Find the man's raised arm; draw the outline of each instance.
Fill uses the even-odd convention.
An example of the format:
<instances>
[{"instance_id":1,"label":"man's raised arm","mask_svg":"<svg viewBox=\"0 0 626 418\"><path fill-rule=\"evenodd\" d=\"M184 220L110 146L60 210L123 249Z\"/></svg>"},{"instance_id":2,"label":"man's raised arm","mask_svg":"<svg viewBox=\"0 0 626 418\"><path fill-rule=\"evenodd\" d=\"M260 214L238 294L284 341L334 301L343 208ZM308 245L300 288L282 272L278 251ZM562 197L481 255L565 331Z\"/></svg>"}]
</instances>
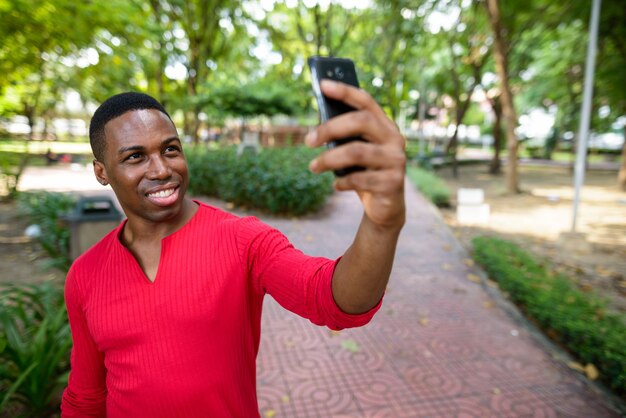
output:
<instances>
[{"instance_id":1,"label":"man's raised arm","mask_svg":"<svg viewBox=\"0 0 626 418\"><path fill-rule=\"evenodd\" d=\"M406 157L404 149L404 139L397 128L371 96L362 90L344 84L324 80L321 86L323 93L331 98L343 101L357 109L332 119L321 125L306 137L306 144L314 148L334 139L356 136L364 138L368 142L354 141L325 152L311 162L310 169L315 173L358 165L367 168L334 180L336 190L353 190L357 192L364 208L364 214L354 240L338 264L333 275L332 290L335 301L344 312L356 314L368 311L380 301L388 282L393 262L398 237L405 220L404 183Z\"/></svg>"}]
</instances>

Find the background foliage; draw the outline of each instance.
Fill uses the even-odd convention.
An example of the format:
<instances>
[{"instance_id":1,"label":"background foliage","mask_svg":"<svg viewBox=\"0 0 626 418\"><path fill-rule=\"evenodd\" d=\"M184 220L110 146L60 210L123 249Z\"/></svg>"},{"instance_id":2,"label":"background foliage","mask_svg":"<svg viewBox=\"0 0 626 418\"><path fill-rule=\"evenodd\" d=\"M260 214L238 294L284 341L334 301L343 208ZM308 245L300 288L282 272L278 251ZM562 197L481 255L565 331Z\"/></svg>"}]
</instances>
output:
<instances>
[{"instance_id":1,"label":"background foliage","mask_svg":"<svg viewBox=\"0 0 626 418\"><path fill-rule=\"evenodd\" d=\"M62 389L66 386L69 368L69 354L72 342L64 303L62 287L57 284L45 283L29 286L11 286L0 289L0 394L0 411L19 411L18 416L46 417L57 410Z\"/></svg>"},{"instance_id":2,"label":"background foliage","mask_svg":"<svg viewBox=\"0 0 626 418\"><path fill-rule=\"evenodd\" d=\"M525 312L579 360L596 366L600 372L600 378L622 396L626 394L626 318L607 310L605 301L592 294L582 292L574 287L570 279L553 273L545 261L535 259L523 250L511 242L495 238L479 237L473 241L475 259L511 298L523 308Z\"/></svg>"},{"instance_id":3,"label":"background foliage","mask_svg":"<svg viewBox=\"0 0 626 418\"><path fill-rule=\"evenodd\" d=\"M230 147L211 150L198 147L186 150L190 173L190 190L191 194L214 196L240 206L259 209L278 214L301 215L321 208L332 191L332 174L316 175L308 171L308 164L318 151L302 147L264 149L258 155L252 151L245 151L238 156L236 147Z\"/></svg>"},{"instance_id":4,"label":"background foliage","mask_svg":"<svg viewBox=\"0 0 626 418\"><path fill-rule=\"evenodd\" d=\"M63 222L62 217L72 211L76 203L76 199L73 195L60 193L33 192L35 193L20 193L18 200L18 204L20 209L33 225L38 225L40 229L38 240L51 258L50 267L54 267L64 271L68 270L71 263L69 246L70 238L70 232L69 225Z\"/></svg>"}]
</instances>

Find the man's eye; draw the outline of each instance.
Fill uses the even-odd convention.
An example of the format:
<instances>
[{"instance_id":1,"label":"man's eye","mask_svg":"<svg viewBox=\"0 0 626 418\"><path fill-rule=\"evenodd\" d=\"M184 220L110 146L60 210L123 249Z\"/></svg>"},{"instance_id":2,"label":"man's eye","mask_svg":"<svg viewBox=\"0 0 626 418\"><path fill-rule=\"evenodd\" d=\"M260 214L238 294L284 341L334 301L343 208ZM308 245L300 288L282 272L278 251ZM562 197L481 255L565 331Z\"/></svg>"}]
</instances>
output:
<instances>
[{"instance_id":1,"label":"man's eye","mask_svg":"<svg viewBox=\"0 0 626 418\"><path fill-rule=\"evenodd\" d=\"M141 158L141 154L139 153L132 153L134 154L130 154L126 159L127 160L135 160Z\"/></svg>"},{"instance_id":2,"label":"man's eye","mask_svg":"<svg viewBox=\"0 0 626 418\"><path fill-rule=\"evenodd\" d=\"M173 153L177 153L181 151L180 150L177 146L169 146L165 149L165 153L169 154Z\"/></svg>"}]
</instances>

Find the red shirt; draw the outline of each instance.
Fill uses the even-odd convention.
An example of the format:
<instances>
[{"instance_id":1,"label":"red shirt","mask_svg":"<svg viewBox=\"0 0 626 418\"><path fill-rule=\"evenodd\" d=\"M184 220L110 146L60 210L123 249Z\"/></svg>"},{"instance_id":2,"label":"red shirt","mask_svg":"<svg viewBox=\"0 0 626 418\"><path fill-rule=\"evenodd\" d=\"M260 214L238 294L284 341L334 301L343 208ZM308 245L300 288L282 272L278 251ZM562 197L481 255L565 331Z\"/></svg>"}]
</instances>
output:
<instances>
[{"instance_id":1,"label":"red shirt","mask_svg":"<svg viewBox=\"0 0 626 418\"><path fill-rule=\"evenodd\" d=\"M252 217L240 218L201 203L199 210L184 227L162 240L161 258L155 282L149 281L133 256L119 241L124 222L78 259L68 273L65 292L66 303L74 344L71 357L72 368L62 402L62 416L151 417L244 417L259 416L256 395L256 357L259 345L262 303L265 293L269 293L285 308L309 319L314 323L336 329L365 325L381 305L362 315L349 315L342 312L333 301L331 281L336 261L306 255L294 248L282 234Z\"/></svg>"}]
</instances>

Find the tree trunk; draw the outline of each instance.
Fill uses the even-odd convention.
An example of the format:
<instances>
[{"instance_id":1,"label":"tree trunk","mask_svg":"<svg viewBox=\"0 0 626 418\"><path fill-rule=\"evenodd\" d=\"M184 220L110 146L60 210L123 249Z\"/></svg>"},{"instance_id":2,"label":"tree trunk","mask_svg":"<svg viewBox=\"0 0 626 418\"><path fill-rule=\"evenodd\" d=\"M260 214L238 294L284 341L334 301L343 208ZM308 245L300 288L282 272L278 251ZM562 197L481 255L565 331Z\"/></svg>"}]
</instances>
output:
<instances>
[{"instance_id":1,"label":"tree trunk","mask_svg":"<svg viewBox=\"0 0 626 418\"><path fill-rule=\"evenodd\" d=\"M452 174L454 178L458 178L458 163L457 159L458 141L458 136L459 124L457 123L455 127L454 132L446 148L445 155L450 155L452 159L451 164L452 170Z\"/></svg>"},{"instance_id":2,"label":"tree trunk","mask_svg":"<svg viewBox=\"0 0 626 418\"><path fill-rule=\"evenodd\" d=\"M34 139L34 135L35 115L35 111L34 107L24 104L24 115L25 115L27 119L27 123L29 127L29 132L27 138L30 142Z\"/></svg>"},{"instance_id":3,"label":"tree trunk","mask_svg":"<svg viewBox=\"0 0 626 418\"><path fill-rule=\"evenodd\" d=\"M197 76L199 64L197 53L192 52L191 66L188 68L187 89L188 99L195 99L197 96L197 85L198 81ZM188 114L188 128L190 129L186 134L190 136L195 145L199 142L198 134L199 118L199 107L195 104L190 107Z\"/></svg>"},{"instance_id":4,"label":"tree trunk","mask_svg":"<svg viewBox=\"0 0 626 418\"><path fill-rule=\"evenodd\" d=\"M617 176L617 181L622 190L626 191L626 126L624 126L624 145L622 145L622 165L619 170L619 174Z\"/></svg>"},{"instance_id":5,"label":"tree trunk","mask_svg":"<svg viewBox=\"0 0 626 418\"><path fill-rule=\"evenodd\" d=\"M517 119L513 99L513 95L510 87L508 75L508 65L507 48L504 37L500 15L499 4L498 0L487 0L487 9L491 26L494 33L494 53L496 64L496 70L500 83L503 115L506 121L507 148L508 152L506 172L506 176L507 190L511 193L519 193L519 184L517 167L518 163L517 159L518 141L515 131L517 124Z\"/></svg>"},{"instance_id":6,"label":"tree trunk","mask_svg":"<svg viewBox=\"0 0 626 418\"><path fill-rule=\"evenodd\" d=\"M500 153L502 146L502 107L500 97L498 96L490 100L491 105L493 110L495 119L493 127L494 151L493 157L490 163L489 170L489 174L500 174L501 170Z\"/></svg>"}]
</instances>

